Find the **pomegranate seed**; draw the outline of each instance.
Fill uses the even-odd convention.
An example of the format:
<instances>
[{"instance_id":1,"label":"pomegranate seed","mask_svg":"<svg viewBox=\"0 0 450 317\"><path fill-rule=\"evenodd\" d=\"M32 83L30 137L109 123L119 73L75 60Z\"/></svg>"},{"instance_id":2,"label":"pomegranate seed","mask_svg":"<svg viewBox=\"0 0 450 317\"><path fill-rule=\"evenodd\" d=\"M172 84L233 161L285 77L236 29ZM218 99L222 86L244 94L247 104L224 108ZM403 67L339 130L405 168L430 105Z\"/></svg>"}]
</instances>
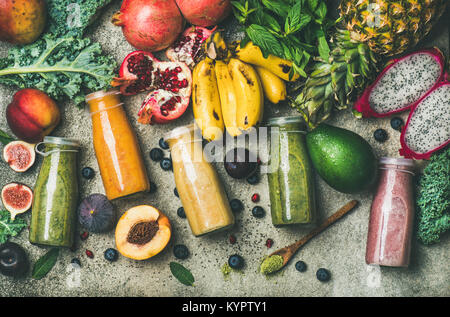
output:
<instances>
[{"instance_id":1,"label":"pomegranate seed","mask_svg":"<svg viewBox=\"0 0 450 317\"><path fill-rule=\"evenodd\" d=\"M167 117L168 115L168 111L166 110L162 110L161 113L163 116Z\"/></svg>"},{"instance_id":2,"label":"pomegranate seed","mask_svg":"<svg viewBox=\"0 0 450 317\"><path fill-rule=\"evenodd\" d=\"M87 257L92 259L93 257L94 259L94 255L92 251L86 249L86 251L85 252Z\"/></svg>"},{"instance_id":3,"label":"pomegranate seed","mask_svg":"<svg viewBox=\"0 0 450 317\"><path fill-rule=\"evenodd\" d=\"M266 240L266 244L264 244L268 247L266 248L270 248L272 247L274 242L273 240L269 238L269 239Z\"/></svg>"},{"instance_id":4,"label":"pomegranate seed","mask_svg":"<svg viewBox=\"0 0 450 317\"><path fill-rule=\"evenodd\" d=\"M253 194L251 199L252 201L252 202L256 203L260 201L260 195L256 193L254 194Z\"/></svg>"},{"instance_id":5,"label":"pomegranate seed","mask_svg":"<svg viewBox=\"0 0 450 317\"><path fill-rule=\"evenodd\" d=\"M175 70L178 74L179 73L182 71L182 68L178 66L178 67L175 68Z\"/></svg>"},{"instance_id":6,"label":"pomegranate seed","mask_svg":"<svg viewBox=\"0 0 450 317\"><path fill-rule=\"evenodd\" d=\"M81 240L86 240L89 236L89 232L85 231L81 233L80 236Z\"/></svg>"},{"instance_id":7,"label":"pomegranate seed","mask_svg":"<svg viewBox=\"0 0 450 317\"><path fill-rule=\"evenodd\" d=\"M236 237L234 235L230 235L229 240L230 244L235 244L236 242Z\"/></svg>"}]
</instances>

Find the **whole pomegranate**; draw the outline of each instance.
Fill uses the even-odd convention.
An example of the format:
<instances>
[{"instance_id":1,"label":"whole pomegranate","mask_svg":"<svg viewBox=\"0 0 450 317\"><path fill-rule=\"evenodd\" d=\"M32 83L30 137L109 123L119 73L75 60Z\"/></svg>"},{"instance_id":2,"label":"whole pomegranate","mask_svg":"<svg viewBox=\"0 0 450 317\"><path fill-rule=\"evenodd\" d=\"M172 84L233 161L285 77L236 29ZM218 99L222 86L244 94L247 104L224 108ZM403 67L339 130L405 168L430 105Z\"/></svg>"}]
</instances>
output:
<instances>
[{"instance_id":1,"label":"whole pomegranate","mask_svg":"<svg viewBox=\"0 0 450 317\"><path fill-rule=\"evenodd\" d=\"M120 11L114 14L111 22L117 26L121 26L124 36L131 45L139 49L152 52L161 50L169 47L183 30L185 24L183 17L174 0L124 0L121 7Z\"/></svg>"},{"instance_id":2,"label":"whole pomegranate","mask_svg":"<svg viewBox=\"0 0 450 317\"><path fill-rule=\"evenodd\" d=\"M198 26L206 27L215 25L219 23L227 17L231 11L231 4L230 0L175 0L180 10L185 18L193 25Z\"/></svg>"}]
</instances>

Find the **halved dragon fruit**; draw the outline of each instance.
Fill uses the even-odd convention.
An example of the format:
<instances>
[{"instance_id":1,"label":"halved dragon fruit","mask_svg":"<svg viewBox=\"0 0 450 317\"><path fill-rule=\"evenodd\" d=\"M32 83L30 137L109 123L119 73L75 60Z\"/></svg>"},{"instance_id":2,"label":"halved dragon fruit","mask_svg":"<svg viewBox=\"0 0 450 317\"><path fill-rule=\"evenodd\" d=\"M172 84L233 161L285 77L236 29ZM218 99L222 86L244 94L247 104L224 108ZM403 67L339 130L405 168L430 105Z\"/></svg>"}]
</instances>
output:
<instances>
[{"instance_id":1,"label":"halved dragon fruit","mask_svg":"<svg viewBox=\"0 0 450 317\"><path fill-rule=\"evenodd\" d=\"M399 152L403 156L408 158L423 159L429 159L431 154L444 147L450 143L450 83L446 77L446 80L438 85L418 102L411 112L409 116L406 124L402 131L400 142L402 146Z\"/></svg>"},{"instance_id":2,"label":"halved dragon fruit","mask_svg":"<svg viewBox=\"0 0 450 317\"><path fill-rule=\"evenodd\" d=\"M388 65L377 78L374 83L367 88L362 95L356 102L354 108L365 117L384 117L413 108L421 99L431 91L434 90L444 77L444 72L445 58L441 51L437 48L431 48L414 52L401 58L391 60Z\"/></svg>"}]
</instances>

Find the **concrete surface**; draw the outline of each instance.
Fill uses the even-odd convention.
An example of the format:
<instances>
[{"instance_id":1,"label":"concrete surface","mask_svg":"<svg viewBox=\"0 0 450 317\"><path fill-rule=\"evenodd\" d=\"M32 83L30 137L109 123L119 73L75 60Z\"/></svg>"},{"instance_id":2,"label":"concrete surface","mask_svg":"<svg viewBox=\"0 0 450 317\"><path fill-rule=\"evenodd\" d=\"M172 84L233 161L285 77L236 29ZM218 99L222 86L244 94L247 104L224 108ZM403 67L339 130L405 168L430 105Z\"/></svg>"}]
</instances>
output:
<instances>
[{"instance_id":1,"label":"concrete surface","mask_svg":"<svg viewBox=\"0 0 450 317\"><path fill-rule=\"evenodd\" d=\"M364 261L367 230L372 192L366 192L356 195L341 194L331 189L317 177L318 203L321 217L326 218L351 199L357 199L362 203L356 210L305 246L295 257L289 266L278 275L267 279L256 271L262 257L301 238L308 230L297 227L277 229L271 225L269 198L266 178L256 186L231 179L225 172L222 165L216 165L230 198L239 198L245 203L245 210L237 215L237 222L234 228L226 232L207 237L197 238L193 237L186 221L177 217L176 211L182 204L173 194L174 184L173 173L162 171L159 165L150 160L148 154L151 148L156 147L161 136L174 127L190 123L192 119L191 109L178 121L165 126L143 126L136 123L136 114L144 95L125 99L126 110L139 138L150 177L158 186L157 193L113 202L120 214L136 204L151 204L163 210L169 217L173 226L173 237L165 251L150 260L139 262L122 257L114 264L108 263L103 257L104 250L114 246L114 234L93 234L85 241L78 240L78 251L63 250L56 265L46 278L38 281L29 278L14 280L0 275L0 296L273 296L450 296L449 241L448 235L437 245L428 248L413 241L411 267L407 269L368 267ZM397 156L399 145L399 133L390 128L388 119L355 120L348 110L335 116L329 123L357 132L369 141L378 156ZM79 110L69 103L61 104L62 114L62 124L53 132L55 136L74 137L82 142L83 147L80 160L80 167L89 166L98 169L92 144L90 119L86 111ZM108 20L121 4L116 1L104 13L99 24L93 28L92 39L101 43L105 51L113 55L119 63L133 49L123 38L120 28L114 27ZM180 262L192 271L196 281L194 287L187 287L179 283L170 273L169 262L175 260L172 251L173 245L186 244L192 254L188 259ZM1 162L0 185L15 181L33 186L42 161L39 157L32 170L22 175L16 174ZM242 273L233 272L225 281L220 268L234 252L240 254L246 259L246 266ZM448 14L425 45L436 44L448 54ZM46 252L45 248L33 247L28 241L28 230L24 229L21 235L10 240L20 244L26 249L33 263ZM0 85L0 127L9 132L5 118L5 109L16 90ZM80 179L81 197L94 193L103 193L103 187L98 172L94 180L88 181ZM251 200L252 193L260 193L262 199L259 204L267 210L267 216L260 220L251 216L251 209L254 205ZM292 114L296 112L286 106L273 106L267 105L266 116ZM381 127L388 131L390 139L384 144L376 143L372 136L374 130ZM320 283L314 275L319 267L330 269L333 279L327 283ZM307 263L309 269L304 273L297 272L293 264L300 259ZM82 269L77 272L70 266L70 260L77 256L82 262ZM0 43L0 56L6 56L8 44ZM227 241L230 234L237 236L237 243L233 246ZM88 259L84 253L87 248L95 253L95 259ZM272 249L267 249L265 242L268 237L275 241ZM29 222L30 212L23 217ZM79 284L72 287L77 280L78 272Z\"/></svg>"}]
</instances>

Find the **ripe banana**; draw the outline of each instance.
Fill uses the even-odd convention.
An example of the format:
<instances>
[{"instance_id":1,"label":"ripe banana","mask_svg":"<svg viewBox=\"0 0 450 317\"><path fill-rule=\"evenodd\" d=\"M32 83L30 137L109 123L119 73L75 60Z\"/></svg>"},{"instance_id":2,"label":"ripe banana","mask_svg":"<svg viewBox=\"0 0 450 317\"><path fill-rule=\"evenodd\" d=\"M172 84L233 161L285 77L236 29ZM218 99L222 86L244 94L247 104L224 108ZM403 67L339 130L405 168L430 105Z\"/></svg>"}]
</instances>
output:
<instances>
[{"instance_id":1,"label":"ripe banana","mask_svg":"<svg viewBox=\"0 0 450 317\"><path fill-rule=\"evenodd\" d=\"M224 124L220 99L219 92L217 85L216 75L214 61L207 57L196 65L193 72L193 90L192 94L194 118L198 126L201 130L204 138L209 141L218 140L222 138L224 131Z\"/></svg>"},{"instance_id":2,"label":"ripe banana","mask_svg":"<svg viewBox=\"0 0 450 317\"><path fill-rule=\"evenodd\" d=\"M221 60L227 58L230 53L228 49L227 45L220 31L216 31L203 43L203 48L205 52L208 57L214 60Z\"/></svg>"},{"instance_id":3,"label":"ripe banana","mask_svg":"<svg viewBox=\"0 0 450 317\"><path fill-rule=\"evenodd\" d=\"M254 67L235 58L231 58L229 62L228 66L234 89L236 101L239 103L236 113L236 127L244 131L261 123L263 117L264 105L264 97L262 85L258 75ZM229 109L223 108L224 113Z\"/></svg>"},{"instance_id":4,"label":"ripe banana","mask_svg":"<svg viewBox=\"0 0 450 317\"><path fill-rule=\"evenodd\" d=\"M270 102L277 105L281 101L285 101L287 93L286 89L286 85L284 81L280 78L268 70L262 67L256 66L255 68L261 80L262 86L266 97Z\"/></svg>"},{"instance_id":5,"label":"ripe banana","mask_svg":"<svg viewBox=\"0 0 450 317\"><path fill-rule=\"evenodd\" d=\"M235 51L236 57L244 62L254 65L266 68L276 75L282 79L286 81L296 81L300 77L297 73L289 80L289 74L292 68L292 62L278 57L273 55L270 55L265 59L259 47L255 45L250 41L243 49L238 44Z\"/></svg>"},{"instance_id":6,"label":"ripe banana","mask_svg":"<svg viewBox=\"0 0 450 317\"><path fill-rule=\"evenodd\" d=\"M237 122L237 112L238 106L235 92L233 82L229 71L228 66L225 62L221 61L216 61L215 68L221 103L224 123L227 131L231 136L235 137L243 133L238 127Z\"/></svg>"}]
</instances>

